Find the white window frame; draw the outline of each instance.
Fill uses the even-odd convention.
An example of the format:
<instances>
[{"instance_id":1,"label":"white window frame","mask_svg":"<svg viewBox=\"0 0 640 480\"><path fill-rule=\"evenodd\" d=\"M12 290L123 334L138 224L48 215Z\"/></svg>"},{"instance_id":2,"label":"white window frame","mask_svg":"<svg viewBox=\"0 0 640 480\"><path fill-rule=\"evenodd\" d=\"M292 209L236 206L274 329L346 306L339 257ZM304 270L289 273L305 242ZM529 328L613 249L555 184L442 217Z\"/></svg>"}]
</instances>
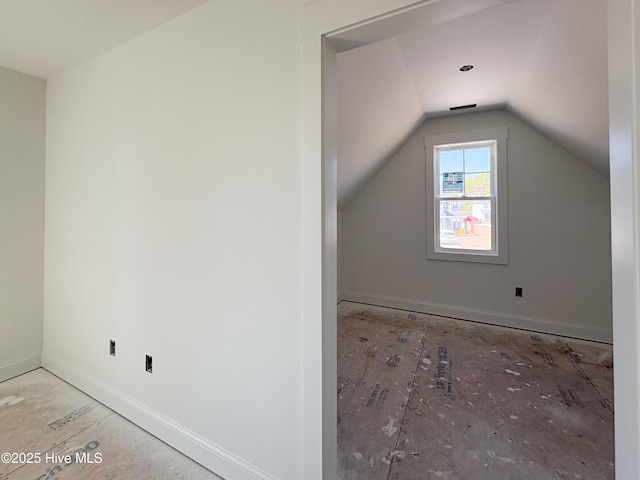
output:
<instances>
[{"instance_id":1,"label":"white window frame","mask_svg":"<svg viewBox=\"0 0 640 480\"><path fill-rule=\"evenodd\" d=\"M427 258L433 260L441 260L501 264L508 264L507 187L507 143L508 131L507 127L492 128L425 136L424 143L426 151L426 167L427 177L426 181L427 239ZM435 160L436 149L469 143L495 141L495 154L492 160L491 170L492 204L492 247L491 251L471 250L438 246L440 218L439 203L440 196L438 164ZM451 200L456 198L445 198Z\"/></svg>"}]
</instances>

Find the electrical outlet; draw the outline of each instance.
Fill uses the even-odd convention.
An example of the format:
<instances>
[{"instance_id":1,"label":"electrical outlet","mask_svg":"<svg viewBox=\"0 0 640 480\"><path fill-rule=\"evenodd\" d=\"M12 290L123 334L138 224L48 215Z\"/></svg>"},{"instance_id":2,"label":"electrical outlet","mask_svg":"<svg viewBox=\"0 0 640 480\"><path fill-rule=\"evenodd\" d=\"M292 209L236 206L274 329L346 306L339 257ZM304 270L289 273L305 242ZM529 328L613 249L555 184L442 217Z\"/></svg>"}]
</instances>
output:
<instances>
[{"instance_id":1,"label":"electrical outlet","mask_svg":"<svg viewBox=\"0 0 640 480\"><path fill-rule=\"evenodd\" d=\"M109 343L109 354L112 356L116 356L116 344L115 340L110 340Z\"/></svg>"},{"instance_id":2,"label":"electrical outlet","mask_svg":"<svg viewBox=\"0 0 640 480\"><path fill-rule=\"evenodd\" d=\"M151 373L153 373L152 357L150 355L146 355L145 362L145 368L146 372Z\"/></svg>"},{"instance_id":3,"label":"electrical outlet","mask_svg":"<svg viewBox=\"0 0 640 480\"><path fill-rule=\"evenodd\" d=\"M522 297L523 295L523 288L521 287L515 287L515 296L518 297Z\"/></svg>"}]
</instances>

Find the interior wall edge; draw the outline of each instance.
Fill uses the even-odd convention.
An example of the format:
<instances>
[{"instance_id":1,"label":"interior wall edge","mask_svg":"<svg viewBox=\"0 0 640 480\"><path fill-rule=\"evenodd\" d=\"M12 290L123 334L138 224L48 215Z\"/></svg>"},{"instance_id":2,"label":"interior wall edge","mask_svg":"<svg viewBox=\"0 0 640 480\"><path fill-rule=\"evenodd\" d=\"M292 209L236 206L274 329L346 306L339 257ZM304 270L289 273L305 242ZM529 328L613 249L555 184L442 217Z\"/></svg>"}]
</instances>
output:
<instances>
[{"instance_id":1,"label":"interior wall edge","mask_svg":"<svg viewBox=\"0 0 640 480\"><path fill-rule=\"evenodd\" d=\"M96 380L70 365L49 355L42 354L42 367L101 403L158 438L173 448L197 462L221 477L236 480L278 480L277 478L187 429L168 418L154 411L136 400L104 383Z\"/></svg>"},{"instance_id":2,"label":"interior wall edge","mask_svg":"<svg viewBox=\"0 0 640 480\"><path fill-rule=\"evenodd\" d=\"M610 344L614 343L612 330L597 327L593 327L571 323L564 323L553 320L495 312L450 305L433 303L381 295L356 292L343 292L342 300L350 301L384 307L395 308L429 314L442 316L511 328L519 329Z\"/></svg>"},{"instance_id":3,"label":"interior wall edge","mask_svg":"<svg viewBox=\"0 0 640 480\"><path fill-rule=\"evenodd\" d=\"M0 382L2 382L9 379L23 374L41 367L41 353L28 355L0 364Z\"/></svg>"}]
</instances>

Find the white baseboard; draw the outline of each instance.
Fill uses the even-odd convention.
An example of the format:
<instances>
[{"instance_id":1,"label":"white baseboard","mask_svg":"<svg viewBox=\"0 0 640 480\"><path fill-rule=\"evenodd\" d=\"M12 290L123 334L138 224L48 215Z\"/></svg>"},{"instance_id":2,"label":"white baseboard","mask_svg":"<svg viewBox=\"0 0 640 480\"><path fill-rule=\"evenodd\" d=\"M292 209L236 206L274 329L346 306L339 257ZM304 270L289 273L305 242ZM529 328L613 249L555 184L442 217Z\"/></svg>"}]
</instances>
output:
<instances>
[{"instance_id":1,"label":"white baseboard","mask_svg":"<svg viewBox=\"0 0 640 480\"><path fill-rule=\"evenodd\" d=\"M384 307L394 308L422 313L449 317L489 324L526 330L611 344L613 343L613 335L611 329L581 325L572 323L566 323L550 320L475 309L399 298L380 295L355 292L342 292L342 300Z\"/></svg>"},{"instance_id":2,"label":"white baseboard","mask_svg":"<svg viewBox=\"0 0 640 480\"><path fill-rule=\"evenodd\" d=\"M0 382L1 382L41 367L41 354L34 354L0 364Z\"/></svg>"},{"instance_id":3,"label":"white baseboard","mask_svg":"<svg viewBox=\"0 0 640 480\"><path fill-rule=\"evenodd\" d=\"M278 480L266 472L231 453L158 413L125 394L104 383L97 381L87 374L66 363L42 354L42 367L89 395L190 458L222 477L229 480Z\"/></svg>"}]
</instances>

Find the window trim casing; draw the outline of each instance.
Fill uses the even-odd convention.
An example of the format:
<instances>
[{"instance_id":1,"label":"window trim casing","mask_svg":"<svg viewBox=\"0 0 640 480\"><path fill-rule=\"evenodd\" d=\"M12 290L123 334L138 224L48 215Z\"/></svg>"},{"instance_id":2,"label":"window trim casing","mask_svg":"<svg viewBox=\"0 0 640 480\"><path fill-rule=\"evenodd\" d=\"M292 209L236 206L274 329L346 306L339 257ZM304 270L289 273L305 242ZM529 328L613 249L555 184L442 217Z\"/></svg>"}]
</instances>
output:
<instances>
[{"instance_id":1,"label":"window trim casing","mask_svg":"<svg viewBox=\"0 0 640 480\"><path fill-rule=\"evenodd\" d=\"M507 197L508 193L507 176L507 148L508 128L505 126L492 128L428 135L424 136L424 144L426 152L426 220L427 259L497 264L508 265L508 226ZM456 249L436 250L437 230L435 223L438 218L436 196L436 186L434 153L437 146L487 141L496 140L495 155L495 170L492 174L492 179L495 183L495 251L485 253Z\"/></svg>"}]
</instances>

